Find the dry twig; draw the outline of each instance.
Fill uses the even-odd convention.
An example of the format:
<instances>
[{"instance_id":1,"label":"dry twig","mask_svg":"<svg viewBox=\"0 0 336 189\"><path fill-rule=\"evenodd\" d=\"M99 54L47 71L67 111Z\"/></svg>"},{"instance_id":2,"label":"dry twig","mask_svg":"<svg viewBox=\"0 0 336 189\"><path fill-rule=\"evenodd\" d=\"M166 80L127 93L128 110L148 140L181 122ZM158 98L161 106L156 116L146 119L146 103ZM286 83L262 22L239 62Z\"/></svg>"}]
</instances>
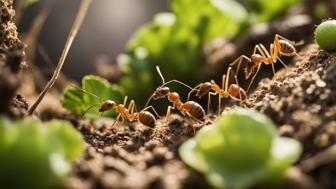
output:
<instances>
[{"instance_id":1,"label":"dry twig","mask_svg":"<svg viewBox=\"0 0 336 189\"><path fill-rule=\"evenodd\" d=\"M82 0L80 7L73 25L67 39L66 43L59 61L57 66L54 72L52 77L47 84L43 90L40 94L38 98L28 111L29 115L30 115L35 111L37 107L44 97L48 90L52 88L53 85L57 79L60 73L65 61L65 59L74 40L76 36L84 18L86 14L90 4L92 0Z\"/></svg>"}]
</instances>

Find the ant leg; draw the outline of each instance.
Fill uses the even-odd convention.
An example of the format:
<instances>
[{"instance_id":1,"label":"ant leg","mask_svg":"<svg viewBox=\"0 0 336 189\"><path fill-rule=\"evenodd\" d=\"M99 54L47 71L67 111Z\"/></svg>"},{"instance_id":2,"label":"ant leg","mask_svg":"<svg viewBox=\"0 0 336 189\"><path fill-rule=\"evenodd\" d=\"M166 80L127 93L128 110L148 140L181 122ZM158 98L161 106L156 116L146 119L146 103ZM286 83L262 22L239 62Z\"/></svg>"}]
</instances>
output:
<instances>
[{"instance_id":1,"label":"ant leg","mask_svg":"<svg viewBox=\"0 0 336 189\"><path fill-rule=\"evenodd\" d=\"M251 80L251 81L246 91L247 92L248 92L256 76L260 69L262 64L259 64L259 65L256 72Z\"/></svg>"},{"instance_id":2,"label":"ant leg","mask_svg":"<svg viewBox=\"0 0 336 189\"><path fill-rule=\"evenodd\" d=\"M133 111L138 112L136 107L135 102L134 100L131 100L127 108L128 109L130 114L133 114L135 112Z\"/></svg>"},{"instance_id":3,"label":"ant leg","mask_svg":"<svg viewBox=\"0 0 336 189\"><path fill-rule=\"evenodd\" d=\"M227 70L225 81L225 89L224 90L227 95L228 90L230 77L230 73L232 68L230 66Z\"/></svg>"},{"instance_id":4,"label":"ant leg","mask_svg":"<svg viewBox=\"0 0 336 189\"><path fill-rule=\"evenodd\" d=\"M112 125L112 127L117 123L121 116L121 114L119 113Z\"/></svg>"},{"instance_id":5,"label":"ant leg","mask_svg":"<svg viewBox=\"0 0 336 189\"><path fill-rule=\"evenodd\" d=\"M171 109L174 109L174 107L170 106L168 106L166 116L166 122L168 126L169 124L169 118L171 113Z\"/></svg>"},{"instance_id":6,"label":"ant leg","mask_svg":"<svg viewBox=\"0 0 336 189\"><path fill-rule=\"evenodd\" d=\"M218 115L220 115L221 111L221 104L222 96L220 95L218 95Z\"/></svg>"},{"instance_id":7,"label":"ant leg","mask_svg":"<svg viewBox=\"0 0 336 189\"><path fill-rule=\"evenodd\" d=\"M208 95L207 111L208 115L210 111L211 99L211 95L215 96L216 95L218 94L215 92L209 92Z\"/></svg>"},{"instance_id":8,"label":"ant leg","mask_svg":"<svg viewBox=\"0 0 336 189\"><path fill-rule=\"evenodd\" d=\"M271 63L272 67L273 75L274 77L275 73L274 63Z\"/></svg>"},{"instance_id":9,"label":"ant leg","mask_svg":"<svg viewBox=\"0 0 336 189\"><path fill-rule=\"evenodd\" d=\"M199 123L203 123L204 122L200 120L191 115L190 114L189 112L185 112L185 115L187 115L189 119L193 120L194 121Z\"/></svg>"},{"instance_id":10,"label":"ant leg","mask_svg":"<svg viewBox=\"0 0 336 189\"><path fill-rule=\"evenodd\" d=\"M124 99L123 105L126 106L127 101L128 97L129 96L125 96Z\"/></svg>"},{"instance_id":11,"label":"ant leg","mask_svg":"<svg viewBox=\"0 0 336 189\"><path fill-rule=\"evenodd\" d=\"M152 94L148 99L144 107L147 107L150 102L154 96L154 94Z\"/></svg>"},{"instance_id":12,"label":"ant leg","mask_svg":"<svg viewBox=\"0 0 336 189\"><path fill-rule=\"evenodd\" d=\"M221 88L224 89L226 76L224 73L222 76L222 83Z\"/></svg>"},{"instance_id":13,"label":"ant leg","mask_svg":"<svg viewBox=\"0 0 336 189\"><path fill-rule=\"evenodd\" d=\"M237 67L236 73L239 73L240 67L243 60L245 59L249 61L250 61L250 58L246 57L248 56L242 55L241 56L231 63L228 65L232 66L236 64L238 64Z\"/></svg>"},{"instance_id":14,"label":"ant leg","mask_svg":"<svg viewBox=\"0 0 336 189\"><path fill-rule=\"evenodd\" d=\"M304 44L304 40L301 40L297 42L290 40L278 34L275 35L275 40L279 41L279 38L283 40L287 41L296 46L303 45Z\"/></svg>"},{"instance_id":15,"label":"ant leg","mask_svg":"<svg viewBox=\"0 0 336 189\"><path fill-rule=\"evenodd\" d=\"M188 93L187 100L188 102L190 99L190 97L193 92L198 90L198 88L202 85L200 84L196 86L197 87L192 88L190 92Z\"/></svg>"},{"instance_id":16,"label":"ant leg","mask_svg":"<svg viewBox=\"0 0 336 189\"><path fill-rule=\"evenodd\" d=\"M148 109L152 109L152 110L158 118L162 118L161 117L157 112L153 106L149 106L140 111L144 111Z\"/></svg>"},{"instance_id":17,"label":"ant leg","mask_svg":"<svg viewBox=\"0 0 336 189\"><path fill-rule=\"evenodd\" d=\"M287 66L280 58L279 56L278 58L277 58L282 65L286 68L287 68Z\"/></svg>"},{"instance_id":18,"label":"ant leg","mask_svg":"<svg viewBox=\"0 0 336 189\"><path fill-rule=\"evenodd\" d=\"M270 55L266 48L263 44L259 43L259 48L260 50L261 47L262 51L259 50L262 54L264 56L262 57L268 58L266 57L270 57ZM263 53L261 52L265 52Z\"/></svg>"}]
</instances>

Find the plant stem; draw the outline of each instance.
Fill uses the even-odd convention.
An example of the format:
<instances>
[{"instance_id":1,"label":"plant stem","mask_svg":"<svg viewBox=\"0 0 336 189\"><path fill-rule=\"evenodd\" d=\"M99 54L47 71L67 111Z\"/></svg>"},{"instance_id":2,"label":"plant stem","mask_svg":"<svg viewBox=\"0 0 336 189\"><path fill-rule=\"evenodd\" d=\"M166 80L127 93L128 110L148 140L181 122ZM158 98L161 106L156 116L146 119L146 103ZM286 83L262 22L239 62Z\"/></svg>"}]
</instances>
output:
<instances>
[{"instance_id":1,"label":"plant stem","mask_svg":"<svg viewBox=\"0 0 336 189\"><path fill-rule=\"evenodd\" d=\"M37 107L40 103L49 89L51 89L53 85L57 79L60 73L65 61L65 59L74 40L76 36L89 7L92 0L82 0L82 1L75 20L69 34L60 58L58 64L55 69L53 75L43 90L40 94L38 98L28 111L29 115L33 114Z\"/></svg>"}]
</instances>

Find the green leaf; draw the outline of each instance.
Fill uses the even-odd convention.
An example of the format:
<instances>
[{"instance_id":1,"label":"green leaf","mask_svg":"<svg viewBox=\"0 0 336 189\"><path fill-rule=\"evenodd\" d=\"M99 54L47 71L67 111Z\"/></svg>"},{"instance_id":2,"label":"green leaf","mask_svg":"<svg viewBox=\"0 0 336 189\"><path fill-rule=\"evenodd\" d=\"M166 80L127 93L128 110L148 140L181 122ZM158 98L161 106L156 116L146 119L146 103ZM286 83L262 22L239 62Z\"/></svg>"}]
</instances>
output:
<instances>
[{"instance_id":1,"label":"green leaf","mask_svg":"<svg viewBox=\"0 0 336 189\"><path fill-rule=\"evenodd\" d=\"M63 98L61 101L62 106L68 110L77 114L81 114L87 110L90 106L96 105L92 108L85 114L86 117L95 118L100 117L101 113L98 111L100 105L103 101L111 99L118 103L123 103L124 93L122 89L116 85L112 85L106 80L97 76L88 75L84 77L82 81L82 89L90 93L86 93L77 88L73 87L69 87L63 91ZM116 114L115 110L111 111L104 112L104 116L115 116Z\"/></svg>"},{"instance_id":2,"label":"green leaf","mask_svg":"<svg viewBox=\"0 0 336 189\"><path fill-rule=\"evenodd\" d=\"M171 0L171 6L173 11L176 15L178 19L183 25L187 25L192 28L194 27L203 20L207 20L207 24L205 28L202 28L205 30L203 38L204 38L205 42L208 42L214 39L214 38L223 36L227 38L231 38L235 36L242 28L244 28L247 21L248 16L247 12L243 6L238 3L234 0Z\"/></svg>"},{"instance_id":3,"label":"green leaf","mask_svg":"<svg viewBox=\"0 0 336 189\"><path fill-rule=\"evenodd\" d=\"M161 80L156 71L154 66L159 65L164 74L165 80L174 79L181 80L190 85L195 85L201 80L205 73L205 61L202 55L202 50L203 46L217 37L222 37L231 38L237 35L240 31L246 27L247 20L247 13L243 6L233 0L171 0L172 13L160 13L154 16L153 20L149 23L145 25L134 34L127 45L126 53L121 56L118 62L125 75L120 82L125 91L132 99L134 98L140 105L144 105L146 99L161 82ZM186 88L173 85L172 90L177 90L181 93L188 93Z\"/></svg>"},{"instance_id":4,"label":"green leaf","mask_svg":"<svg viewBox=\"0 0 336 189\"><path fill-rule=\"evenodd\" d=\"M14 121L9 120L3 117L0 117L0 172L0 186L4 188L19 188L34 189L59 188L59 186L65 178L70 168L69 161L77 158L83 153L84 143L80 134L73 128L71 124L67 122L55 121L44 123L31 119L26 119Z\"/></svg>"},{"instance_id":5,"label":"green leaf","mask_svg":"<svg viewBox=\"0 0 336 189\"><path fill-rule=\"evenodd\" d=\"M164 75L167 80L171 78L190 81L194 84L201 78L202 66L204 63L199 55L201 47L200 40L197 33L177 23L175 15L171 13L160 13L155 16L152 22L141 28L132 38L129 42L127 48L127 54L122 56L122 60L128 60L119 62L125 71L125 75L121 80L121 85L125 90L128 95L136 100L138 104L143 105L146 101L146 99L161 82L161 80L156 71L155 66L158 64L163 71ZM185 88L175 88L182 92L186 92ZM193 72L189 71L193 68Z\"/></svg>"},{"instance_id":6,"label":"green leaf","mask_svg":"<svg viewBox=\"0 0 336 189\"><path fill-rule=\"evenodd\" d=\"M77 132L73 129L71 124L67 122L63 122L54 120L55 121L48 122L49 131L48 135L49 141L52 141L49 145L54 147L59 153L63 154L64 157L66 161L70 161L75 159L83 153L84 147L82 140L82 136Z\"/></svg>"},{"instance_id":7,"label":"green leaf","mask_svg":"<svg viewBox=\"0 0 336 189\"><path fill-rule=\"evenodd\" d=\"M271 0L273 1L265 0L248 0L247 2L251 5L253 13L257 15L258 20L266 22L266 21L270 21L282 15L291 7L303 1L301 0Z\"/></svg>"},{"instance_id":8,"label":"green leaf","mask_svg":"<svg viewBox=\"0 0 336 189\"><path fill-rule=\"evenodd\" d=\"M275 125L269 118L255 111L242 109L237 109L225 114L211 126L207 128L202 128L194 138L187 141L181 146L179 150L182 160L192 167L205 174L209 182L217 188L226 188L239 189L248 188L262 183L275 184L283 179L287 168L298 159L302 151L300 143L293 139L280 137L277 136Z\"/></svg>"}]
</instances>

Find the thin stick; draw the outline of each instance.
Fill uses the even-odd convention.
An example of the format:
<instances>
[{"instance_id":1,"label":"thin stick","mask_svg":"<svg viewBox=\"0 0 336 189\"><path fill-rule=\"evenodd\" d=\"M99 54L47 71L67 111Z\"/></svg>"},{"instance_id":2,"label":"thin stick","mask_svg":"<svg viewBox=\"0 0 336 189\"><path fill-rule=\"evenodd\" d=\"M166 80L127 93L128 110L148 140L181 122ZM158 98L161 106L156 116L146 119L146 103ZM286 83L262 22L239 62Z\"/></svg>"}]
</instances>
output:
<instances>
[{"instance_id":1,"label":"thin stick","mask_svg":"<svg viewBox=\"0 0 336 189\"><path fill-rule=\"evenodd\" d=\"M28 111L29 115L33 114L37 107L40 103L49 89L51 89L53 85L57 79L65 61L65 59L74 40L82 23L83 19L84 19L90 4L92 0L82 0L82 1L75 20L69 34L64 48L58 64L54 72L52 77L47 84L43 90L40 94L38 98L32 106Z\"/></svg>"}]
</instances>

